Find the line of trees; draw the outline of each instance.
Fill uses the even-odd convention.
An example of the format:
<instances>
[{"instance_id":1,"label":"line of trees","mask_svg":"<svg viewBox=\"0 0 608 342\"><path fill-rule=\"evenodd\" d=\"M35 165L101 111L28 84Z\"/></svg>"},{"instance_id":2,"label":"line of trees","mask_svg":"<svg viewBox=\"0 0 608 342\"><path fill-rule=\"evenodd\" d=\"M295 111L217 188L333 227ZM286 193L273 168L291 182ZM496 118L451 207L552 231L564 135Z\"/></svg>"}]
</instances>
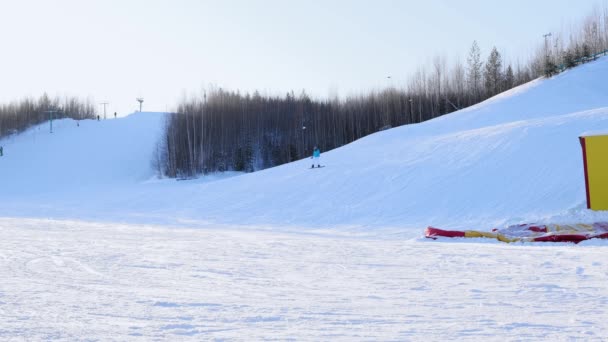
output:
<instances>
[{"instance_id":1,"label":"line of trees","mask_svg":"<svg viewBox=\"0 0 608 342\"><path fill-rule=\"evenodd\" d=\"M269 96L258 93L247 94L221 89L211 89L200 98L186 99L179 104L177 112L168 116L165 133L158 147L155 163L162 175L170 177L191 178L204 173L230 170L250 172L297 160L309 156L315 144L325 151L342 146L367 135L387 128L425 121L477 103L514 86L530 81L534 75L531 70L519 66L514 70L510 64L505 68L500 54L495 47L484 64L478 45L474 42L465 66L457 63L449 69L444 58L435 58L430 72L426 69L419 69L405 89L390 88L344 99L313 100L304 92L296 96L293 91L283 96Z\"/></svg>"},{"instance_id":2,"label":"line of trees","mask_svg":"<svg viewBox=\"0 0 608 342\"><path fill-rule=\"evenodd\" d=\"M82 101L75 97L51 98L46 94L43 94L39 99L27 98L7 104L0 105L0 138L13 134L21 132L32 126L39 124L45 121L49 120L49 111L54 111L53 115L53 119L70 118L77 120L90 119L95 118L95 105L89 101Z\"/></svg>"},{"instance_id":3,"label":"line of trees","mask_svg":"<svg viewBox=\"0 0 608 342\"><path fill-rule=\"evenodd\" d=\"M543 40L527 63L507 63L495 46L484 60L477 42L473 42L466 59L466 64L457 61L449 65L444 57L435 57L430 65L422 68L413 74L404 89L392 88L344 98L312 99L304 92L296 96L293 91L282 96L270 96L257 93L247 94L221 89L211 89L198 98L185 99L179 104L177 112L168 116L165 133L158 145L155 161L159 174L170 177L189 178L212 172L233 170L251 172L308 157L316 144L324 151L342 146L367 135L391 127L425 121L480 102L499 93L544 75L548 76L591 59L608 48L608 10L594 11L581 26L568 34L553 34L547 41Z\"/></svg>"},{"instance_id":4,"label":"line of trees","mask_svg":"<svg viewBox=\"0 0 608 342\"><path fill-rule=\"evenodd\" d=\"M534 62L537 66L542 66L542 71L544 75L551 76L564 70L589 61L594 60L601 55L606 55L608 48L608 7L605 6L601 8L597 7L587 16L584 19L579 26L568 32L563 32L553 33L545 38L547 40L537 50Z\"/></svg>"}]
</instances>

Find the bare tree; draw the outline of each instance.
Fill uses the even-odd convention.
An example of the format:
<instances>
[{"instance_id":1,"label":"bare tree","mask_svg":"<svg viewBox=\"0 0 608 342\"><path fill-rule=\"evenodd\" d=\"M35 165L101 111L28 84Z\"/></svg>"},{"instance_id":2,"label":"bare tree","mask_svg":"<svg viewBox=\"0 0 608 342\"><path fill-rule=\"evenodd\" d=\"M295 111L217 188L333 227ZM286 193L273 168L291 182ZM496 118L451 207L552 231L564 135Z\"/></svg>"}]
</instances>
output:
<instances>
[{"instance_id":1,"label":"bare tree","mask_svg":"<svg viewBox=\"0 0 608 342\"><path fill-rule=\"evenodd\" d=\"M53 112L53 119L71 118L76 120L91 119L95 118L95 106L93 101L83 101L76 98L69 97L61 98L51 98L45 93L38 99L27 98L7 104L0 105L0 138L4 137L8 135L21 132L30 127L49 120L49 112Z\"/></svg>"},{"instance_id":2,"label":"bare tree","mask_svg":"<svg viewBox=\"0 0 608 342\"><path fill-rule=\"evenodd\" d=\"M471 94L472 101L478 101L481 97L481 91L482 69L481 55L479 47L476 41L474 41L469 52L467 59L467 78L469 90Z\"/></svg>"}]
</instances>

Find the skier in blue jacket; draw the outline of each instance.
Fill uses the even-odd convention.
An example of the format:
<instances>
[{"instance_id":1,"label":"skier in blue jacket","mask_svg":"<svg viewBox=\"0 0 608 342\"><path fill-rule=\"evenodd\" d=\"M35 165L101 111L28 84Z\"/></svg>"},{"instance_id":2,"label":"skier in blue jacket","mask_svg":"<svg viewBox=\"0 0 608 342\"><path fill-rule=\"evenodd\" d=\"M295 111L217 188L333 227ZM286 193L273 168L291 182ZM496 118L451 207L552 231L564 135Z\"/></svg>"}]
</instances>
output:
<instances>
[{"instance_id":1,"label":"skier in blue jacket","mask_svg":"<svg viewBox=\"0 0 608 342\"><path fill-rule=\"evenodd\" d=\"M311 168L315 168L314 167L316 161L317 167L321 167L319 162L320 156L321 153L319 148L316 145L313 150L313 154L311 158L313 159L313 162Z\"/></svg>"}]
</instances>

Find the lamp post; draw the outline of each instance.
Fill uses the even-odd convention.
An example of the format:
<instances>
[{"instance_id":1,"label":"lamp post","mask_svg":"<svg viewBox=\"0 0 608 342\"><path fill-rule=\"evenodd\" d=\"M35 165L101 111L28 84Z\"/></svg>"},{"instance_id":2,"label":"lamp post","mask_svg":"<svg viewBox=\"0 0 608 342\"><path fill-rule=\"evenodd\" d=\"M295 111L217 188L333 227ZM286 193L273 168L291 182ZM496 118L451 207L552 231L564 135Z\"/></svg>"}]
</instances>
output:
<instances>
[{"instance_id":1,"label":"lamp post","mask_svg":"<svg viewBox=\"0 0 608 342\"><path fill-rule=\"evenodd\" d=\"M545 49L546 61L548 62L549 59L548 44L547 38L553 35L551 34L553 33L548 33L543 35L545 42Z\"/></svg>"}]
</instances>

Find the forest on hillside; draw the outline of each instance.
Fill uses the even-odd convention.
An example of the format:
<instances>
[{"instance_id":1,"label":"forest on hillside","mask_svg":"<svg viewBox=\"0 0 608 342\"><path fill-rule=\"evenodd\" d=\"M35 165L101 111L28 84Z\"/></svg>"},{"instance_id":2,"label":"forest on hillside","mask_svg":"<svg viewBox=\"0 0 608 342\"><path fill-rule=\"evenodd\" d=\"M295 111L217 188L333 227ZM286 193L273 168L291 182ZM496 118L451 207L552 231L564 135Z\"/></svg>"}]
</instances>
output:
<instances>
[{"instance_id":1,"label":"forest on hillside","mask_svg":"<svg viewBox=\"0 0 608 342\"><path fill-rule=\"evenodd\" d=\"M281 96L261 95L258 91L252 94L218 88L210 89L197 98L186 99L179 104L176 112L168 116L164 134L158 146L155 161L159 174L167 177L190 178L211 172L232 170L250 172L267 168L308 157L315 145L326 151L342 146L372 133L397 126L422 122L476 104L497 94L542 76L549 77L566 69L596 58L608 49L608 10L596 10L576 28L566 33L546 35L530 59L524 63L506 62L495 46L484 59L478 44L474 40L464 63L457 61L448 62L445 58L435 57L430 65L421 68L409 78L408 84L400 88L392 87L362 95L320 100L311 98L303 91L297 95L293 91Z\"/></svg>"},{"instance_id":2,"label":"forest on hillside","mask_svg":"<svg viewBox=\"0 0 608 342\"><path fill-rule=\"evenodd\" d=\"M412 77L410 84L405 89L389 88L343 99L336 98L323 100L312 99L304 92L297 95L291 92L281 96L268 96L257 93L247 94L221 89L211 89L200 98L183 101L169 118L166 125L166 134L160 146L157 161L163 175L171 177L188 178L202 173L231 170L250 172L297 160L309 156L315 144L323 151L331 150L378 131L407 124L422 122L477 103L506 90L529 81L538 75L538 70L532 66L505 66L500 53L494 48L486 61L482 61L479 46L474 42L468 58L466 67L459 64L449 70L445 59L436 58L430 71L422 69Z\"/></svg>"},{"instance_id":3,"label":"forest on hillside","mask_svg":"<svg viewBox=\"0 0 608 342\"><path fill-rule=\"evenodd\" d=\"M32 126L42 123L51 119L71 118L76 120L93 119L95 116L95 105L89 101L83 101L75 97L51 98L46 94L43 94L39 99L27 98L7 104L0 105L0 138L21 132Z\"/></svg>"}]
</instances>

